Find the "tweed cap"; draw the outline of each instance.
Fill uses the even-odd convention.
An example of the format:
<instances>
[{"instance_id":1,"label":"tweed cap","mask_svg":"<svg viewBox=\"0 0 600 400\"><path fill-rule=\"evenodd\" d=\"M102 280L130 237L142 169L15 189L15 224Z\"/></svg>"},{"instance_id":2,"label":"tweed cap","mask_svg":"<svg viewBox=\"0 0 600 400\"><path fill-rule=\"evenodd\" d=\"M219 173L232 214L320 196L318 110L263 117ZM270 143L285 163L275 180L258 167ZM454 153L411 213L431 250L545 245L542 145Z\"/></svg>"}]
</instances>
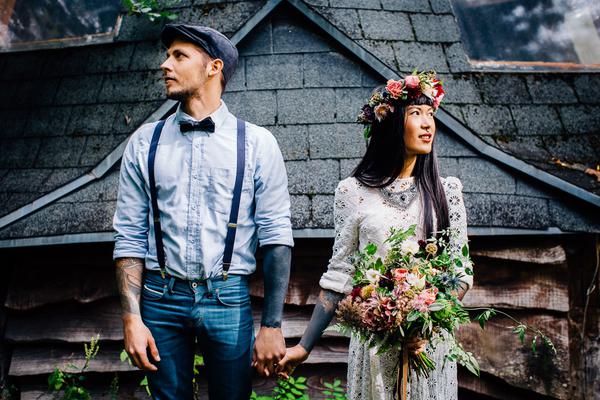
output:
<instances>
[{"instance_id":1,"label":"tweed cap","mask_svg":"<svg viewBox=\"0 0 600 400\"><path fill-rule=\"evenodd\" d=\"M236 47L226 36L214 29L208 27L183 24L166 24L162 30L161 35L161 41L168 48L177 37L190 42L200 47L213 59L221 59L224 65L222 70L225 81L228 82L233 75L237 66L238 58L238 51Z\"/></svg>"}]
</instances>

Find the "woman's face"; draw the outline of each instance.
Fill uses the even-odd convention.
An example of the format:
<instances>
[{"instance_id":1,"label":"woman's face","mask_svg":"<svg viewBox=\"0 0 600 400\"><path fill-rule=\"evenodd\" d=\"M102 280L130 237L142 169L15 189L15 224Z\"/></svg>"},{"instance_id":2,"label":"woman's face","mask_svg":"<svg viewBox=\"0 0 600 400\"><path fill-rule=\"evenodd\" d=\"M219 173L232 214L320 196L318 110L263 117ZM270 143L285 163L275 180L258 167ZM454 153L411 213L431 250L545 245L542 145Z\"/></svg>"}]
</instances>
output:
<instances>
[{"instance_id":1,"label":"woman's face","mask_svg":"<svg viewBox=\"0 0 600 400\"><path fill-rule=\"evenodd\" d=\"M428 105L409 105L405 110L404 138L406 155L412 155L427 154L431 152L436 129L433 108Z\"/></svg>"}]
</instances>

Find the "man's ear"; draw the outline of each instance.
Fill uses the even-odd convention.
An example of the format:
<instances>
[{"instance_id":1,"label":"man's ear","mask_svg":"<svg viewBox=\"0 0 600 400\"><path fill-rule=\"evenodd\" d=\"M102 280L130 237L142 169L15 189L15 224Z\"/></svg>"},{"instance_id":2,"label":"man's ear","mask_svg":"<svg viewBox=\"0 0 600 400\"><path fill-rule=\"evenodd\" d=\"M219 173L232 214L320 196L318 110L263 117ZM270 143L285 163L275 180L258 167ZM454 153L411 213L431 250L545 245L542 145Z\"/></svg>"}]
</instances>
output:
<instances>
[{"instance_id":1,"label":"man's ear","mask_svg":"<svg viewBox=\"0 0 600 400\"><path fill-rule=\"evenodd\" d=\"M217 59L212 60L209 64L209 76L214 76L218 75L222 72L223 66L223 62L222 60L217 58Z\"/></svg>"}]
</instances>

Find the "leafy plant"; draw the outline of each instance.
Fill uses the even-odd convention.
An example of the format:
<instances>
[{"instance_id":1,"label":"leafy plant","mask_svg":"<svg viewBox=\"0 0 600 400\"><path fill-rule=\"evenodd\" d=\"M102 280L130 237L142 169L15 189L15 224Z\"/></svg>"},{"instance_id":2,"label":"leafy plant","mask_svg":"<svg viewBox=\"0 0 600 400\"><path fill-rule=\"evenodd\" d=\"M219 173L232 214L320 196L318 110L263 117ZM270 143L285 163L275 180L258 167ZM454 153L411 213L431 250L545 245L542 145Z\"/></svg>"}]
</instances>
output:
<instances>
[{"instance_id":1,"label":"leafy plant","mask_svg":"<svg viewBox=\"0 0 600 400\"><path fill-rule=\"evenodd\" d=\"M179 15L166 9L173 6L180 2L180 0L173 0L160 2L157 0L121 0L127 10L129 15L137 15L146 17L152 22L157 22L164 19L170 20L174 20L178 18Z\"/></svg>"},{"instance_id":2,"label":"leafy plant","mask_svg":"<svg viewBox=\"0 0 600 400\"><path fill-rule=\"evenodd\" d=\"M253 391L249 400L310 400L309 394L306 394L307 387L306 382L308 380L304 377L291 377L287 380L283 379L279 379L276 386L273 390L272 395L258 395ZM323 385L327 388L321 392L329 400L347 400L344 387L342 385L341 380L335 379L332 383L326 382Z\"/></svg>"},{"instance_id":3,"label":"leafy plant","mask_svg":"<svg viewBox=\"0 0 600 400\"><path fill-rule=\"evenodd\" d=\"M49 390L55 393L55 398L62 395L61 400L88 400L92 398L86 388L82 385L86 378L83 374L87 369L91 360L97 356L99 349L99 335L91 339L89 345L84 343L84 348L85 360L84 365L80 368L72 363L68 364L65 369L56 368L52 374L48 377L48 382Z\"/></svg>"},{"instance_id":4,"label":"leafy plant","mask_svg":"<svg viewBox=\"0 0 600 400\"><path fill-rule=\"evenodd\" d=\"M307 379L305 377L301 377L295 378L291 377L288 379L279 379L276 386L273 391L274 396L274 400L285 400L287 399L292 400L296 399L301 400L308 400L308 397L305 393L307 387L305 383Z\"/></svg>"},{"instance_id":5,"label":"leafy plant","mask_svg":"<svg viewBox=\"0 0 600 400\"><path fill-rule=\"evenodd\" d=\"M341 380L335 379L332 383L324 382L324 386L328 389L323 391L323 394L327 396L326 399L329 400L347 400L346 393L345 395L345 390L341 384Z\"/></svg>"}]
</instances>

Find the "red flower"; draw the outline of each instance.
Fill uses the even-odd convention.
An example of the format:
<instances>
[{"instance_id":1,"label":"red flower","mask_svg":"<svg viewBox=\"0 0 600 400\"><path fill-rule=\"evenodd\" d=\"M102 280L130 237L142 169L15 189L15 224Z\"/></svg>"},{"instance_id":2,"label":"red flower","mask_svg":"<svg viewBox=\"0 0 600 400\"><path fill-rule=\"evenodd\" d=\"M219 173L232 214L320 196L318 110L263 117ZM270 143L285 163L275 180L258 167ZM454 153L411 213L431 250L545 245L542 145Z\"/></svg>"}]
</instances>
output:
<instances>
[{"instance_id":1,"label":"red flower","mask_svg":"<svg viewBox=\"0 0 600 400\"><path fill-rule=\"evenodd\" d=\"M394 270L393 269L394 280L397 282L402 282L405 278L408 273L408 270L403 268L399 268Z\"/></svg>"}]
</instances>

